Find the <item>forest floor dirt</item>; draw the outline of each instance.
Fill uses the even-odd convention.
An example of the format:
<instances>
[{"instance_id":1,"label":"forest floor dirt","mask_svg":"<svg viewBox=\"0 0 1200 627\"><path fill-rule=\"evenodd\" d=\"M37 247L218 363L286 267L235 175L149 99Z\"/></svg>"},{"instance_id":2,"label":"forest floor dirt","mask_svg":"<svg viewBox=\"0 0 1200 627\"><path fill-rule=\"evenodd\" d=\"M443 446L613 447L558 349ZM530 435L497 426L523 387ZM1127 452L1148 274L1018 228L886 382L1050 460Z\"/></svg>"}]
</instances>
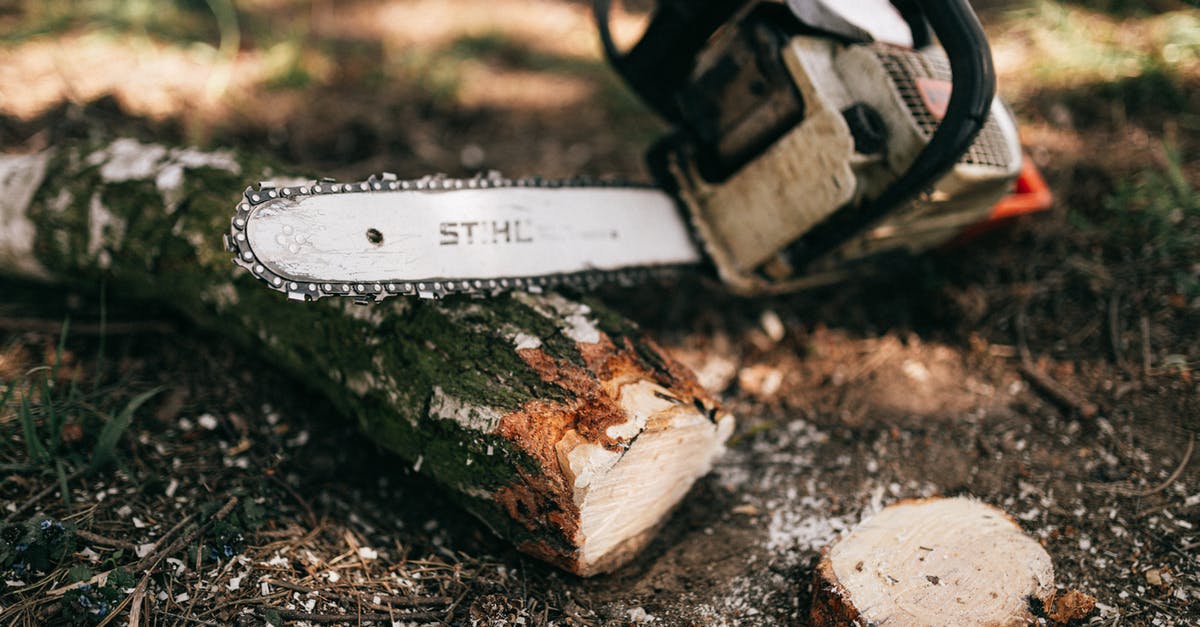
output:
<instances>
[{"instance_id":1,"label":"forest floor dirt","mask_svg":"<svg viewBox=\"0 0 1200 627\"><path fill-rule=\"evenodd\" d=\"M13 553L14 538L0 554L0 623L97 622L130 608L139 588L152 599L141 619L158 625L323 621L477 624L801 624L807 619L811 572L822 546L878 508L906 497L968 494L1005 509L1050 551L1060 585L1097 597L1096 625L1196 624L1200 608L1200 299L1200 17L1175 2L1038 2L983 2L1005 95L1022 123L1023 141L1057 196L1054 209L893 272L794 296L749 300L732 297L706 277L687 277L663 299L659 288L605 289L603 296L696 371L740 421L726 455L694 489L642 557L612 575L582 580L520 555L447 500L409 465L363 438L327 404L211 330L192 329L164 307L131 302L93 286L56 287L0 282L0 392L36 385L37 410L0 402L0 494L6 533L21 534L47 553L44 568ZM384 169L408 176L499 168L507 174L645 176L640 154L663 127L625 91L597 55L584 5L550 0L418 0L377 3L253 2L239 8L232 28L201 3L175 2L148 14L135 2L116 2L100 16L71 13L52 1L0 10L0 150L30 152L99 127L139 137L268 152L307 173L356 178ZM157 388L109 450L111 470L84 472L103 440L104 416L119 416L134 396ZM49 582L80 581L147 558L170 566L145 584L115 573L83 590L48 592ZM186 522L228 506L221 522L188 538ZM1066 401L1038 387L1045 378L1070 391ZM180 543L158 542L183 520Z\"/></svg>"}]
</instances>

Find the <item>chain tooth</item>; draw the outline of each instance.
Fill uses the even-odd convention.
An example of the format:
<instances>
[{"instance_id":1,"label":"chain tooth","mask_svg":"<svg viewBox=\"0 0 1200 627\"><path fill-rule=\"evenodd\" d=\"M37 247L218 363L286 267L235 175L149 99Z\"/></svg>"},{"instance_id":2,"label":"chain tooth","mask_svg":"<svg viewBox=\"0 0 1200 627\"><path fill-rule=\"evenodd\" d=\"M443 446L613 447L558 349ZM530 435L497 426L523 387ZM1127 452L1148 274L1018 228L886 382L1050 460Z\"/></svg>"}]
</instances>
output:
<instances>
[{"instance_id":1,"label":"chain tooth","mask_svg":"<svg viewBox=\"0 0 1200 627\"><path fill-rule=\"evenodd\" d=\"M438 290L435 282L430 283L424 282L419 282L415 284L415 289L418 296L423 299L434 299L438 298Z\"/></svg>"}]
</instances>

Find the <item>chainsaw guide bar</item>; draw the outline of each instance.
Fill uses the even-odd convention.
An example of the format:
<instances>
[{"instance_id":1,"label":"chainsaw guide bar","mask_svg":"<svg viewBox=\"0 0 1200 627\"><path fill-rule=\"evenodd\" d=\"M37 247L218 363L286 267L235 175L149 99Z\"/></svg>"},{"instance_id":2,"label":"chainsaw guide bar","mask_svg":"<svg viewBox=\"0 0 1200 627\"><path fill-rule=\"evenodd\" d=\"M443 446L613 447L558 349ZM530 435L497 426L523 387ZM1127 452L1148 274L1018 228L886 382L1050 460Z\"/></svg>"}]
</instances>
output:
<instances>
[{"instance_id":1,"label":"chainsaw guide bar","mask_svg":"<svg viewBox=\"0 0 1200 627\"><path fill-rule=\"evenodd\" d=\"M493 174L466 179L431 176L415 180L401 180L389 173L348 184L327 180L280 188L268 183L246 189L224 240L236 263L292 300L305 301L330 296L349 296L365 304L401 294L433 299L453 294L489 295L516 289L534 291L561 285L588 288L602 283L635 284L700 263L701 257L672 197L648 185L580 178L567 180L509 179Z\"/></svg>"}]
</instances>

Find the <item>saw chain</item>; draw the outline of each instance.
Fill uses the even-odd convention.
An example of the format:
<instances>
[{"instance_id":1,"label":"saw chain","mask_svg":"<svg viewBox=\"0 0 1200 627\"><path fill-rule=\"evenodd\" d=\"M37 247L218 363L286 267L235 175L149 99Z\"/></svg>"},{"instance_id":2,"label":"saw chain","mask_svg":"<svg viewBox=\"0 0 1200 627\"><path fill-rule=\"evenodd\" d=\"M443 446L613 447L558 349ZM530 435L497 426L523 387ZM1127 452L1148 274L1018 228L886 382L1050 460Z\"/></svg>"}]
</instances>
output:
<instances>
[{"instance_id":1,"label":"saw chain","mask_svg":"<svg viewBox=\"0 0 1200 627\"><path fill-rule=\"evenodd\" d=\"M610 269L591 268L567 272L469 277L457 276L395 277L371 280L321 280L290 275L263 258L251 243L252 219L258 211L272 209L287 212L285 204L320 197L352 198L363 194L385 199L398 193L419 192L437 198L439 193L469 190L628 190L659 194L652 185L628 181L579 177L567 179L547 179L539 177L507 178L494 171L467 178L454 178L443 175L431 175L416 179L402 180L392 173L373 175L362 181L342 182L327 178L299 185L281 186L266 182L246 188L232 218L230 230L224 237L226 249L234 254L234 262L275 290L284 293L290 300L309 301L331 296L350 297L363 304L380 301L393 296L415 296L431 300L457 294L486 296L514 290L538 292L548 288L563 287L590 289L602 284L633 285L652 280L669 278L701 260L693 248L678 255L683 263L657 263L640 266L633 262ZM292 227L284 226L277 243L293 255L303 255L305 246L311 243L305 235L295 233ZM365 234L368 239L384 237L383 233L369 228ZM636 259L636 251L630 251L631 259Z\"/></svg>"}]
</instances>

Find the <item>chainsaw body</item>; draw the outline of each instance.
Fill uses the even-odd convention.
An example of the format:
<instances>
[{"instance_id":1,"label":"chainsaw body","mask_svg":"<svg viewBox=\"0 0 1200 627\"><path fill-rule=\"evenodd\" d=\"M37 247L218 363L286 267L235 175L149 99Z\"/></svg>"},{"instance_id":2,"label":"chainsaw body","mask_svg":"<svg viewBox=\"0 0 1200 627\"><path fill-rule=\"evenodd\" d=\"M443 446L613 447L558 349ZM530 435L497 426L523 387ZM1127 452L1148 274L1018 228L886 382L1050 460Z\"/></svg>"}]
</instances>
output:
<instances>
[{"instance_id":1,"label":"chainsaw body","mask_svg":"<svg viewBox=\"0 0 1200 627\"><path fill-rule=\"evenodd\" d=\"M1016 124L995 93L989 52L968 6L958 20L941 19L939 37L953 44L961 62L951 63L946 49L931 40L919 2L901 6L919 49L879 42L820 3L810 2L699 3L715 12L663 2L641 42L627 55L615 53L601 26L614 65L652 106L677 126L675 132L652 149L649 160L659 183L678 198L717 273L732 289L745 294L788 291L835 281L867 264L936 247L989 216L992 206L1010 190L1022 167ZM685 74L679 80L646 81L645 55L661 55L671 50L664 67ZM710 27L714 32L697 45L695 33ZM934 143L943 123L954 124Z\"/></svg>"}]
</instances>

